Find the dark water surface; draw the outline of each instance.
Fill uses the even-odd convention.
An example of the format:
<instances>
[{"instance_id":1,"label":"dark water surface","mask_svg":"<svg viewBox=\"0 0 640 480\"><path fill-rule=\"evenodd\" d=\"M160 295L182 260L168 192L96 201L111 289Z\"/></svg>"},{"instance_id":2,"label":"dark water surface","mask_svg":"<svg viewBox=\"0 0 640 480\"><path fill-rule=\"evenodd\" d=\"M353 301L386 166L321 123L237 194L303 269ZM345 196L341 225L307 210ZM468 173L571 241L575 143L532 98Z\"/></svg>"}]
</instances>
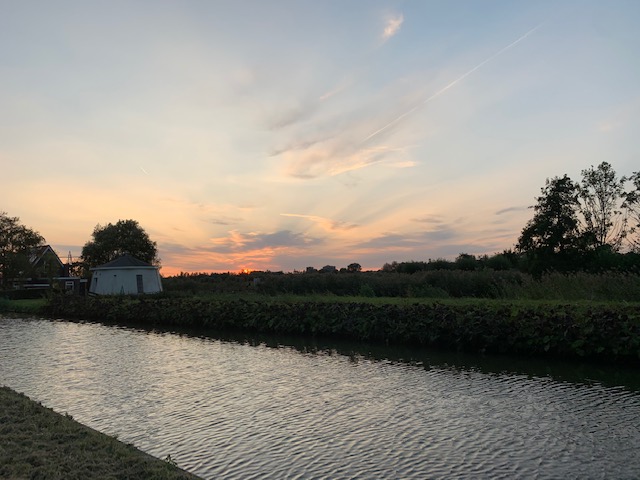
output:
<instances>
[{"instance_id":1,"label":"dark water surface","mask_svg":"<svg viewBox=\"0 0 640 480\"><path fill-rule=\"evenodd\" d=\"M591 478L640 479L640 374L636 369L536 362L505 357L486 358L406 349L400 350L339 344L324 346L270 338L255 340L227 339L60 321L0 317L0 382L60 412L67 412L79 421L162 458L170 455L180 466L203 477L220 479L297 478L311 479L540 478Z\"/></svg>"}]
</instances>

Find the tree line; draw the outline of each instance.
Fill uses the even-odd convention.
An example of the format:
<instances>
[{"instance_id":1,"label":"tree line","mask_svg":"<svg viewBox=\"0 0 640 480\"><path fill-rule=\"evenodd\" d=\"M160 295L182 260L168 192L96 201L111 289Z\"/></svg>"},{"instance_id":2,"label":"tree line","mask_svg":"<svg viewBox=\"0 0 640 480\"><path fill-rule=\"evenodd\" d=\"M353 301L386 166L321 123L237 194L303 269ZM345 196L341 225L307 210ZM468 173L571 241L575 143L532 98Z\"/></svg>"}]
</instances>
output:
<instances>
[{"instance_id":1,"label":"tree line","mask_svg":"<svg viewBox=\"0 0 640 480\"><path fill-rule=\"evenodd\" d=\"M531 271L549 270L570 271L600 266L605 268L623 262L619 256L623 253L640 253L640 171L628 176L619 176L608 162L603 162L597 166L582 170L581 182L575 182L567 175L548 179L533 207L534 214L522 230L515 248L518 253L524 255Z\"/></svg>"},{"instance_id":2,"label":"tree line","mask_svg":"<svg viewBox=\"0 0 640 480\"><path fill-rule=\"evenodd\" d=\"M547 272L599 272L610 270L640 272L640 171L627 176L619 176L608 162L603 162L582 171L580 181L574 181L566 174L548 179L532 207L534 216L524 226L514 247L491 256L478 256L462 253L453 261L442 259L385 263L380 271L386 273L412 273L439 270L516 270L537 275ZM126 253L151 264L160 265L157 246L136 220L120 220L114 224L97 225L82 250L80 259L71 266L71 274L88 277L91 268L111 261ZM0 212L0 286L6 288L10 280L28 274L30 257L35 248L44 244L45 240L38 232L21 224L18 217L11 217L5 212ZM305 273L361 273L362 267L357 263L352 263L343 269L328 265L318 270L309 266Z\"/></svg>"},{"instance_id":3,"label":"tree line","mask_svg":"<svg viewBox=\"0 0 640 480\"><path fill-rule=\"evenodd\" d=\"M158 254L156 242L152 241L136 220L120 220L114 224L96 225L91 235L91 240L87 241L83 247L80 259L67 266L67 275L89 277L91 268L111 261L127 253L150 264L159 265L160 261ZM5 289L15 280L39 275L33 264L33 255L37 248L45 244L45 238L35 230L23 225L18 217L11 217L5 212L0 211L0 288Z\"/></svg>"}]
</instances>

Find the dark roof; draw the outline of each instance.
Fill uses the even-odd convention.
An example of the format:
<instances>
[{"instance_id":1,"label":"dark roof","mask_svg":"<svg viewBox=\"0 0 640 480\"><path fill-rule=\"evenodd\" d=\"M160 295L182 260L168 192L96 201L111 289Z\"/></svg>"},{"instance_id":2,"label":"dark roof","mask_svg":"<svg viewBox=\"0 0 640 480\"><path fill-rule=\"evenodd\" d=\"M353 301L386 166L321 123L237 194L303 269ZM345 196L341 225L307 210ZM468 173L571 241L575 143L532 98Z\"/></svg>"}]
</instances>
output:
<instances>
[{"instance_id":1,"label":"dark roof","mask_svg":"<svg viewBox=\"0 0 640 480\"><path fill-rule=\"evenodd\" d=\"M135 267L151 267L156 268L150 264L136 258L128 254L126 254L118 258L95 268L112 268Z\"/></svg>"},{"instance_id":2,"label":"dark roof","mask_svg":"<svg viewBox=\"0 0 640 480\"><path fill-rule=\"evenodd\" d=\"M59 257L51 247L50 245L43 245L36 247L31 250L30 259L30 263L35 266L42 260L47 252L51 252L52 256L56 259L60 266L64 265Z\"/></svg>"}]
</instances>

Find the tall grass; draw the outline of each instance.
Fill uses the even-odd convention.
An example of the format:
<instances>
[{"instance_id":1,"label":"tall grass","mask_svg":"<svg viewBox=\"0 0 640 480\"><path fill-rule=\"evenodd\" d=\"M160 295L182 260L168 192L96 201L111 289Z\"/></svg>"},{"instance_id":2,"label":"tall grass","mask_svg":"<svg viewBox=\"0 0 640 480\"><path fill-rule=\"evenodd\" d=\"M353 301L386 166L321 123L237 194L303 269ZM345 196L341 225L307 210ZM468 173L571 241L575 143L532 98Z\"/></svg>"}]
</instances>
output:
<instances>
[{"instance_id":1,"label":"tall grass","mask_svg":"<svg viewBox=\"0 0 640 480\"><path fill-rule=\"evenodd\" d=\"M477 298L519 300L524 299L537 300L542 299L572 301L617 301L640 302L640 274L610 272L593 274L587 273L550 273L537 277L514 270L502 271L484 269L475 271L449 270L420 271L412 274L404 273L372 272L328 274L315 273L309 274L282 274L258 273L251 276L240 275L208 276L193 278L170 278L163 280L167 294L238 293L257 293L267 295L322 295L376 297L431 298L437 299L470 297Z\"/></svg>"}]
</instances>

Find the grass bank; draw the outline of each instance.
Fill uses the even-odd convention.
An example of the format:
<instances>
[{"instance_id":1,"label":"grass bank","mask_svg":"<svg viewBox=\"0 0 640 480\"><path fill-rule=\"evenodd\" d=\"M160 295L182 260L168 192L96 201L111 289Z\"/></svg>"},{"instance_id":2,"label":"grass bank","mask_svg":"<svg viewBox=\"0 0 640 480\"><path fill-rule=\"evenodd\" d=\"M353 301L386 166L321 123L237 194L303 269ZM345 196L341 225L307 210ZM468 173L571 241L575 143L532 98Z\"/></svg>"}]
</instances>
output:
<instances>
[{"instance_id":1,"label":"grass bank","mask_svg":"<svg viewBox=\"0 0 640 480\"><path fill-rule=\"evenodd\" d=\"M46 298L10 300L5 298L0 298L0 313L5 312L32 314L38 314L47 306L48 302Z\"/></svg>"},{"instance_id":2,"label":"grass bank","mask_svg":"<svg viewBox=\"0 0 640 480\"><path fill-rule=\"evenodd\" d=\"M624 303L572 303L516 302L477 300L436 301L417 303L382 302L379 298L368 301L312 301L302 298L296 300L254 296L243 298L232 297L221 298L177 297L96 297L92 298L60 297L52 300L47 309L49 315L57 317L147 326L206 328L219 331L237 331L334 337L363 341L436 347L461 351L593 359L607 361L640 363L640 305Z\"/></svg>"},{"instance_id":3,"label":"grass bank","mask_svg":"<svg viewBox=\"0 0 640 480\"><path fill-rule=\"evenodd\" d=\"M133 447L76 422L69 416L59 414L6 387L0 387L0 478L21 479L71 480L112 479L148 479L167 480L200 478L179 469L169 462L155 458Z\"/></svg>"}]
</instances>

